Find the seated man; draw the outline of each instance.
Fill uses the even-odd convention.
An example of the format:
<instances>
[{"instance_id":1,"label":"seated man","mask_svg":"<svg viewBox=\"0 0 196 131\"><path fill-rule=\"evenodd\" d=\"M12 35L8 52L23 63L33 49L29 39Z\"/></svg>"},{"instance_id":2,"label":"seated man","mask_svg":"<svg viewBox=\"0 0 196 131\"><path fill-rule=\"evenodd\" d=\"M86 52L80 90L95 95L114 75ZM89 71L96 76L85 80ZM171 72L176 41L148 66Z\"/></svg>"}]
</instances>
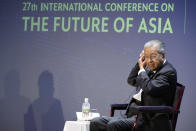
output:
<instances>
[{"instance_id":1,"label":"seated man","mask_svg":"<svg viewBox=\"0 0 196 131\"><path fill-rule=\"evenodd\" d=\"M90 124L90 131L130 131L136 118L135 113L128 109L131 106L141 105L146 106L157 106L161 105L170 106L172 105L173 98L175 91L177 80L177 76L176 71L170 63L166 61L165 56L165 52L164 48L163 43L157 40L151 40L144 45L144 49L141 53L138 61L134 68L132 69L130 74L128 78L128 84L135 86L138 91L138 94L135 94L130 102L124 117L101 117L93 119ZM171 129L168 118L169 117L167 114L159 113L147 113L145 114L141 114L138 118L137 124L136 131L171 131Z\"/></svg>"}]
</instances>

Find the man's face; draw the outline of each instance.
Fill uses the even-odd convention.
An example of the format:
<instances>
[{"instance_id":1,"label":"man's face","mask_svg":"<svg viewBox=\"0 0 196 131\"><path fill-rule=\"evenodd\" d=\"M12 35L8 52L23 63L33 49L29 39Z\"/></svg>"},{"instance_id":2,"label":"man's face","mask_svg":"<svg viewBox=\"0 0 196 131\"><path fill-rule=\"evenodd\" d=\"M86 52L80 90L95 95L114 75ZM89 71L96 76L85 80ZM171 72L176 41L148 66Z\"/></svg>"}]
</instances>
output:
<instances>
[{"instance_id":1,"label":"man's face","mask_svg":"<svg viewBox=\"0 0 196 131\"><path fill-rule=\"evenodd\" d=\"M152 71L156 71L160 66L163 62L164 60L164 56L158 53L157 48L158 47L153 46L151 47L147 47L144 49L144 53L145 59L147 65L150 69Z\"/></svg>"}]
</instances>

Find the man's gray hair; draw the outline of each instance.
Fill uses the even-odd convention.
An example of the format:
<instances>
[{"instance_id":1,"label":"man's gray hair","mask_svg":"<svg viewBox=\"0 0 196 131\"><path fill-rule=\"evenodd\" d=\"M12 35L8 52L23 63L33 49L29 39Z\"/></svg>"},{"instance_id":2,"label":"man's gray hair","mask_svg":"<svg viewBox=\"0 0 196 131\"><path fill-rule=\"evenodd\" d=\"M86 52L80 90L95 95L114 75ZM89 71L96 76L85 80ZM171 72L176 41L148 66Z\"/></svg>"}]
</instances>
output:
<instances>
[{"instance_id":1,"label":"man's gray hair","mask_svg":"<svg viewBox=\"0 0 196 131\"><path fill-rule=\"evenodd\" d=\"M144 48L149 47L156 46L159 54L165 54L164 43L158 40L150 40L152 41L147 41L149 42L145 43Z\"/></svg>"}]
</instances>

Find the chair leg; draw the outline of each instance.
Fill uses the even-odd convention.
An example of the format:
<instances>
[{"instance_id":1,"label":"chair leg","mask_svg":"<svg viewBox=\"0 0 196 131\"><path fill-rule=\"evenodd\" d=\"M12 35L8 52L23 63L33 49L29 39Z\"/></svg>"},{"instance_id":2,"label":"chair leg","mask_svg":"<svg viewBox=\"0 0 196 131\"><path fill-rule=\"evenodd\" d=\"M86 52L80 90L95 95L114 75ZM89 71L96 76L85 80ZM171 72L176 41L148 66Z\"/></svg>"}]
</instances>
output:
<instances>
[{"instance_id":1,"label":"chair leg","mask_svg":"<svg viewBox=\"0 0 196 131\"><path fill-rule=\"evenodd\" d=\"M137 116L132 128L132 131L135 131L136 130L136 126L139 114L137 114Z\"/></svg>"}]
</instances>

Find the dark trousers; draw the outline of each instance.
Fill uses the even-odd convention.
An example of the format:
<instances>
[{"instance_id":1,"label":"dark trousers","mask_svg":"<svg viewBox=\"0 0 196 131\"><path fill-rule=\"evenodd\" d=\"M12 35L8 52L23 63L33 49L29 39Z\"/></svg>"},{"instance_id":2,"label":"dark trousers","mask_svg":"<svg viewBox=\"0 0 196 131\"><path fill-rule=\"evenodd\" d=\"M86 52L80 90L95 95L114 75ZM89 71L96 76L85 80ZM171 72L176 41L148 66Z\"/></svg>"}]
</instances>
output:
<instances>
[{"instance_id":1,"label":"dark trousers","mask_svg":"<svg viewBox=\"0 0 196 131\"><path fill-rule=\"evenodd\" d=\"M170 122L168 116L163 114L163 115L158 116L154 119L153 120L149 120L144 117L141 115L140 114L137 120L136 131L172 131L172 127Z\"/></svg>"},{"instance_id":2,"label":"dark trousers","mask_svg":"<svg viewBox=\"0 0 196 131\"><path fill-rule=\"evenodd\" d=\"M123 117L109 117L103 116L105 117L99 117L92 120L91 119L90 126L90 131L131 131L133 124L136 118L136 116L133 116L129 118Z\"/></svg>"}]
</instances>

